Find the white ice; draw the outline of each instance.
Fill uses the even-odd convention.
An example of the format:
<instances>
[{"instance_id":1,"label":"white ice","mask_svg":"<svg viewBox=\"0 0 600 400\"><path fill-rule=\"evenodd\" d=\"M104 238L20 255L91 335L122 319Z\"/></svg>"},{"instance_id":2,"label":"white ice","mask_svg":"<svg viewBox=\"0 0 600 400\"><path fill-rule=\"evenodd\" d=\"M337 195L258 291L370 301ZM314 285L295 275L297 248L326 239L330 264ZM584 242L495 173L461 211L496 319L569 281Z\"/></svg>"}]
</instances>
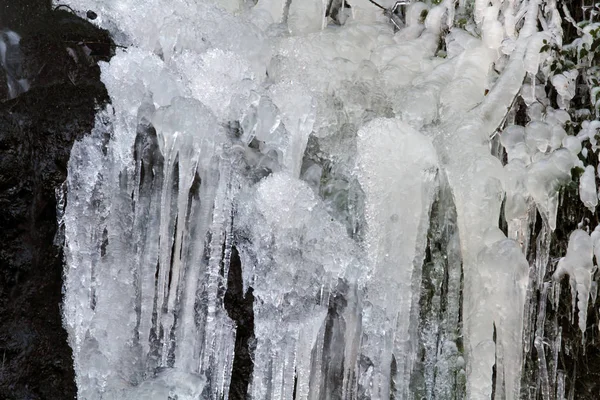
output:
<instances>
[{"instance_id":1,"label":"white ice","mask_svg":"<svg viewBox=\"0 0 600 400\"><path fill-rule=\"evenodd\" d=\"M475 3L475 24L462 29L453 25L454 3L446 0L437 5L415 2L405 8L406 27L395 33L387 17L367 0L352 1L352 14L344 26L327 25L323 0L193 1L71 0L72 8L98 12L97 24L110 30L123 49L100 68L113 105L99 115L94 132L75 145L70 161L66 213L65 323L73 349L79 397L91 400L114 397L228 399L237 328L223 308L232 244L240 249L244 290L254 288L254 370L249 391L255 399L297 399L332 398L331 369L339 368L342 397L355 399L358 393L372 399L408 398L417 355L421 274L426 251L430 209L439 181L448 182L456 211L464 278L462 326L464 349L455 368L466 375L467 398L489 398L493 390L492 366L496 363L496 393L507 399L518 399L523 349L522 334L528 275L522 240L529 210L536 206L551 228L555 227L559 188L570 179L583 138L570 139L563 127L566 113L550 109L535 85L521 87L525 78L536 73L543 58L539 50L552 35L537 32L539 1L532 0L519 10L516 3ZM519 93L530 107L530 122L526 127L505 126L507 113ZM509 155L506 167L489 150L496 134ZM503 198L510 237L497 229ZM592 187L587 170L582 200L590 204ZM574 260L576 280L590 265ZM341 296L346 304L333 312L329 305ZM446 52L437 51L445 30ZM589 285L584 281L575 288L583 295ZM444 346L458 350L457 343L449 341ZM351 214L352 230L342 209Z\"/></svg>"}]
</instances>

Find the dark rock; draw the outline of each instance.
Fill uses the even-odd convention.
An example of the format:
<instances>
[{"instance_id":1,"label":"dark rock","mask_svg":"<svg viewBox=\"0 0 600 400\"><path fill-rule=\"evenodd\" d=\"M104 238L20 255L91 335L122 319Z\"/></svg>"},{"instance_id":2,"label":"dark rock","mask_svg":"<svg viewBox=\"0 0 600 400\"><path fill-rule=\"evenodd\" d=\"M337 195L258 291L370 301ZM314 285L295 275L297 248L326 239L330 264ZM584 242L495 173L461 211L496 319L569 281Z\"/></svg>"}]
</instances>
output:
<instances>
[{"instance_id":1,"label":"dark rock","mask_svg":"<svg viewBox=\"0 0 600 400\"><path fill-rule=\"evenodd\" d=\"M58 400L76 398L72 354L62 322L61 314L63 259L62 248L54 244L57 228L55 191L64 182L72 143L92 130L96 110L108 101L108 95L99 78L100 72L95 61L110 58L112 45L108 33L64 10L50 11L46 4L26 11L28 26L20 31L25 73L31 83L31 90L12 100L0 104L0 321L0 399ZM101 44L109 50L99 55L82 56L87 52L82 47L87 41ZM15 30L24 26L15 15L8 13L3 23L14 22ZM1 10L32 2L15 2Z\"/></svg>"},{"instance_id":2,"label":"dark rock","mask_svg":"<svg viewBox=\"0 0 600 400\"><path fill-rule=\"evenodd\" d=\"M46 13L50 12L52 4L52 0L0 0L0 29L9 28L16 31L20 31L24 27L31 21L39 18Z\"/></svg>"},{"instance_id":3,"label":"dark rock","mask_svg":"<svg viewBox=\"0 0 600 400\"><path fill-rule=\"evenodd\" d=\"M224 306L229 316L236 324L236 336L235 349L229 395L229 399L234 400L245 400L247 397L248 388L251 381L253 370L253 348L251 344L254 340L254 314L253 305L254 301L253 288L249 287L244 295L243 291L242 272L242 266L240 257L237 248L233 245L231 252L229 271L227 279L227 289L224 296Z\"/></svg>"},{"instance_id":4,"label":"dark rock","mask_svg":"<svg viewBox=\"0 0 600 400\"><path fill-rule=\"evenodd\" d=\"M87 18L91 20L95 20L97 18L97 14L93 11L92 10L88 10L86 14Z\"/></svg>"}]
</instances>

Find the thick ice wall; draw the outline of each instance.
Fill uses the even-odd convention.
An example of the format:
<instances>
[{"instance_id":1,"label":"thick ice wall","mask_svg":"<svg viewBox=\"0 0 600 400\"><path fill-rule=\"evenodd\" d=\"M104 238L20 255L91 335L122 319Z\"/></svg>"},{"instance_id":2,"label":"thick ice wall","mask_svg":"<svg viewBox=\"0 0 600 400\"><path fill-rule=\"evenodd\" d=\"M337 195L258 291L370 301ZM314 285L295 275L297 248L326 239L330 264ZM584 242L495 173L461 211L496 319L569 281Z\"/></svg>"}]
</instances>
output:
<instances>
[{"instance_id":1,"label":"thick ice wall","mask_svg":"<svg viewBox=\"0 0 600 400\"><path fill-rule=\"evenodd\" d=\"M194 319L193 306L181 309L181 298L187 295L180 282L187 278L189 266L200 262L217 183L215 179L215 147L222 132L209 111L197 102L176 98L168 109L159 109L156 114L158 135L152 133L154 128L142 124L136 140L135 158L125 164L120 147L122 141L105 142L108 127L99 122L92 143L83 142L74 148L70 166L72 173L68 181L70 202L65 214L67 249L66 310L70 339L73 343L80 397L93 399L103 395L120 397L119 392L138 383L160 366L173 366L170 355L174 350L170 335L185 329L187 320ZM195 190L206 204L201 204L189 194ZM197 361L186 373L199 373ZM185 220L195 216L200 220L186 226ZM196 180L204 181L201 189L192 189ZM182 113L191 116L189 120L171 117ZM186 365L185 357L178 357L176 365ZM90 225L75 224L85 217ZM87 269L85 259L92 259ZM94 153L84 147L97 148ZM174 254L171 248L180 250ZM181 254L190 255L182 259ZM136 137L136 131L129 133Z\"/></svg>"},{"instance_id":2,"label":"thick ice wall","mask_svg":"<svg viewBox=\"0 0 600 400\"><path fill-rule=\"evenodd\" d=\"M516 398L521 347L518 317L524 308L524 258L517 243L507 239L496 228L505 189L512 200L506 200L514 219L522 218L529 191L541 209L565 174L578 143L565 143L564 131L548 129L537 122L502 141L507 144L510 165L505 168L490 154L490 138L502 124L526 74L537 71L544 36L535 36L539 2L529 2L522 38L517 39L509 17L501 27L499 5L481 4L481 39L455 28L447 37L447 59L437 58L440 34L454 7L448 1L432 8L423 22L421 15L428 7L418 1L407 8L407 27L395 34L382 13L366 0L351 2L354 16L345 26L324 29L321 1L293 2L286 12L285 2L261 0L247 15L234 1L219 1L237 17L204 1L73 1L77 8L97 10L99 25L120 29L120 43L132 46L102 68L115 110L109 147L112 158L81 169L71 187L87 187L83 179L113 183L95 188L106 220L99 225L146 234L137 256L122 268L113 263L112 273L123 274L128 280L142 279L140 295L127 286L112 289L136 300L122 303L123 310L142 306L139 328L133 322L114 329L114 337L125 338L132 326L147 337L154 324L163 328L149 342L140 341L142 350L129 358L174 368L173 374L207 375L203 397L226 398L233 351L234 323L223 313L222 295L234 230L242 255L244 291L252 285L255 295L256 348L251 390L256 399L332 397L330 368L342 368L343 394L388 398L391 386L399 397L407 397L418 335L416 335L420 279L429 212L439 168L448 177L457 212L465 287L463 308L468 397L488 397L492 393L492 365L497 357L498 384L496 390L507 398ZM339 212L318 197L339 189L328 181L333 173L350 176L355 162L358 193L364 191L366 225L350 239ZM72 263L93 270L116 259L118 238L114 228L107 229L106 261L98 256L97 243L104 231L84 232L92 238L80 246L73 235ZM85 355L78 355L80 378L90 370L99 383L125 371L112 351L129 348L103 337L101 344L83 347L95 356L111 348L108 361L94 370ZM85 307L75 293L70 296L67 319L107 323ZM140 375L128 385L140 383L139 392L172 390L160 376ZM87 142L75 153L82 161L88 152L97 159L103 159L97 142ZM130 208L130 187L146 181L135 194L134 225L121 217ZM84 205L70 209L72 226L80 215L101 219ZM84 299L86 290L97 291L74 275L71 284ZM161 168L151 168L134 157L140 152L161 162ZM223 140L197 134L195 126L212 127ZM127 271L136 265L147 265L146 272L128 278ZM85 341L86 330L72 328L72 341ZM220 125L230 125L239 137L224 138ZM320 149L316 155L306 150L310 134ZM155 259L160 261L157 284L162 290L154 292ZM488 76L493 61L502 73L498 79ZM458 354L458 344L449 339L443 346ZM534 168L535 162L550 162L556 169ZM191 225L181 223L191 203ZM349 303L337 309L332 305L340 297ZM88 382L78 381L81 390L91 390ZM508 16L515 11L512 3L503 9ZM506 309L517 309L517 317L507 316ZM507 295L511 308L498 304ZM127 183L115 171L127 171ZM192 396L183 386L178 396ZM515 43L500 41L513 35ZM277 24L291 18L286 28Z\"/></svg>"},{"instance_id":3,"label":"thick ice wall","mask_svg":"<svg viewBox=\"0 0 600 400\"><path fill-rule=\"evenodd\" d=\"M134 230L143 231L158 223L158 232L148 231L141 253L131 264L154 266L153 260L163 267L158 269L157 281L153 283L154 272L142 271L136 276L142 280L139 301L142 314L138 331L141 338L141 362L150 365L138 371L139 377L131 386L147 379L138 389L125 389L104 375L105 395L135 396L148 390L171 390L151 375L154 367L174 367L183 373L208 374L204 397L227 396L227 380L231 366L233 325L223 314L218 294L219 279L217 259L230 198L226 196L228 168L216 168L215 159L200 151L188 133L199 127L207 127L248 114L243 105L245 98L255 101L257 88L253 80L256 73L239 53L230 52L231 46L207 50L208 45L196 46L184 25L185 18L175 14L155 26L175 41L167 42L160 36L157 45L143 41L137 47L118 54L110 65L103 66L103 76L114 102L116 113L110 145L116 156L114 163L134 174L133 180L155 175L158 171L142 163L134 170L130 164L136 153L132 148L139 141L134 134L140 125L149 130L156 129L155 145L163 160L162 184L133 198L141 203L153 199L148 205L156 214L137 222ZM308 395L311 366L314 361L311 355L318 335L323 341L322 330L331 284L315 281L326 270L333 277L342 273L336 270L350 262L338 256L327 257L335 250L346 256L354 252L340 249L340 241L348 240L344 228L333 223L326 225L328 231L312 231L312 252L301 243L283 245L276 266L285 267L292 261L301 262L285 252L304 252L308 270L298 276L308 285L296 304L301 305L307 296L321 292L322 300L306 310L295 310L288 329L272 337L272 323L261 312L257 312L257 358L266 360L261 366L268 369L269 362L260 354L268 354L278 337L287 345L279 345L279 356L272 361L284 371L272 378L283 391L276 390L270 395L279 398L293 389L295 365L299 373L300 397ZM264 124L267 113L274 123L254 133L271 144L272 148L283 156L278 160L286 171L286 182L295 186L308 134L312 131L312 101L301 85L284 83L272 86L258 95L258 120ZM181 221L190 202L201 208L193 214L198 221L188 226ZM271 287L278 284L261 274L254 282L258 293L265 295L264 285ZM94 393L98 386L80 380L80 393ZM184 195L200 183L197 204ZM89 368L86 357L80 357L79 376L84 376ZM319 226L318 220L329 219L322 209L309 224ZM261 371L256 367L254 390L260 392ZM207 167L212 172L197 178L194 167ZM287 315L291 310L276 301L274 307ZM319 241L317 237L331 237L337 239L330 243ZM219 154L222 142L216 141L212 150ZM202 268L188 268L199 257ZM222 73L222 67L230 62L235 66ZM205 103L184 99L178 96L194 97ZM303 185L301 189L314 197L309 187ZM209 252L209 260L202 258L205 247ZM190 318L189 313L199 307L201 311ZM124 309L133 308L134 304L123 302ZM124 348L129 348L119 337L115 339ZM211 240L204 241L210 225ZM196 304L198 298L207 299L208 303ZM92 319L103 320L103 315L91 315ZM296 347L302 356L295 361ZM316 274L308 271L320 265ZM270 104L274 107L261 108L260 104ZM272 128L277 126L284 127L276 133ZM307 321L305 330L298 321ZM188 396L183 387L179 396ZM274 137L283 133L284 141ZM171 206L156 208L158 203ZM179 254L170 250L183 248ZM116 200L106 198L107 205ZM162 328L153 333L154 325ZM212 203L220 205L212 211ZM160 288L153 294L152 286ZM133 291L125 297L135 297ZM260 201L268 205L268 198ZM277 230L285 238L285 231ZM112 369L107 365L102 372ZM150 335L150 344L144 341Z\"/></svg>"},{"instance_id":4,"label":"thick ice wall","mask_svg":"<svg viewBox=\"0 0 600 400\"><path fill-rule=\"evenodd\" d=\"M225 138L221 122L237 118L243 110L235 106L255 88L254 77L262 74L255 67L262 56L252 52L250 42L262 49L260 39L249 30L240 30L239 41L229 41L211 25L231 17L207 5L178 2L172 15L164 16L149 5L139 8L141 20L125 34L138 46L119 52L110 63L102 65L102 76L113 102L114 117L98 123L97 132L91 140L74 147L69 185L69 205L65 215L68 271L66 281L65 314L74 351L79 396L90 399L103 397L134 398L148 391L195 397L200 390L206 398L227 397L234 344L234 326L222 308L220 255L228 213L228 166L219 163ZM163 367L175 368L182 381L193 379L206 382L191 392L182 383L178 389L153 375ZM100 7L101 23L112 23L128 16L122 10L128 4L107 2ZM184 23L193 18L202 22L208 36ZM240 26L237 22L227 27L229 36ZM77 226L84 218L94 225ZM223 65L234 66L223 72ZM72 198L86 198L80 203Z\"/></svg>"},{"instance_id":5,"label":"thick ice wall","mask_svg":"<svg viewBox=\"0 0 600 400\"><path fill-rule=\"evenodd\" d=\"M426 235L430 208L436 183L437 157L430 140L399 119L375 119L358 131L358 177L365 194L365 209L367 225L364 244L369 263L369 272L366 288L362 352L373 364L373 370L361 371L366 376L360 377L371 399L385 399L389 397L390 380L393 379L398 388L398 396L408 396L408 383L414 357L414 337L411 341L411 325L415 325L418 308L414 296L417 291L414 282L420 282L420 271L426 245ZM389 370L393 358L397 366L396 377Z\"/></svg>"}]
</instances>

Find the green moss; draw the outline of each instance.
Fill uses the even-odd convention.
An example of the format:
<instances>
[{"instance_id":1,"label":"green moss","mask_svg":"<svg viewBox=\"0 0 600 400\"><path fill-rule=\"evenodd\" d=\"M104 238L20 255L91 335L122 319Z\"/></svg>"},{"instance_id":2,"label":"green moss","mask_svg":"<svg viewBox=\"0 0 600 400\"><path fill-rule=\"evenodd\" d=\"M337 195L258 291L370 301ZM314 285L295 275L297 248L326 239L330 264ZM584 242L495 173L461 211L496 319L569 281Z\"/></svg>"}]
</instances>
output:
<instances>
[{"instance_id":1,"label":"green moss","mask_svg":"<svg viewBox=\"0 0 600 400\"><path fill-rule=\"evenodd\" d=\"M575 182L578 182L581 176L584 172L585 171L583 168L579 167L575 167L571 169L571 174L572 182L568 185L570 185Z\"/></svg>"}]
</instances>

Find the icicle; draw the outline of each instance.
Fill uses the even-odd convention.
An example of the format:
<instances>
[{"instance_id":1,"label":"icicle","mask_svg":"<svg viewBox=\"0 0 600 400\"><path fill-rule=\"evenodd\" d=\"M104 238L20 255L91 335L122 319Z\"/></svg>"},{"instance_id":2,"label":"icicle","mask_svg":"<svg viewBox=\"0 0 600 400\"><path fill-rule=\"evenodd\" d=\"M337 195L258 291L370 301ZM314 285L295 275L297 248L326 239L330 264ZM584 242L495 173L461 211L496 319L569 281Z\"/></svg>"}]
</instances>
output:
<instances>
[{"instance_id":1,"label":"icicle","mask_svg":"<svg viewBox=\"0 0 600 400\"><path fill-rule=\"evenodd\" d=\"M558 387L560 383L560 373L558 370L558 365L559 355L561 351L562 341L562 327L558 327L555 331L555 340L552 347L553 361L553 371L551 376L552 380L551 382L554 387Z\"/></svg>"},{"instance_id":2,"label":"icicle","mask_svg":"<svg viewBox=\"0 0 600 400\"><path fill-rule=\"evenodd\" d=\"M567 253L558 263L556 271L553 276L555 280L559 281L565 274L569 275L571 284L573 303L573 313L575 313L575 301L577 301L578 317L578 325L585 339L588 302L591 285L591 275L593 267L593 255L594 245L591 237L584 230L578 229L571 233L568 246Z\"/></svg>"},{"instance_id":3,"label":"icicle","mask_svg":"<svg viewBox=\"0 0 600 400\"><path fill-rule=\"evenodd\" d=\"M544 324L546 316L546 306L549 284L550 283L545 283L542 290L541 297L539 302L540 308L538 312L534 344L537 352L538 358L539 368L541 379L541 391L543 398L550 398L550 380L548 372L548 362L547 362L544 339L545 336L544 331Z\"/></svg>"},{"instance_id":4,"label":"icicle","mask_svg":"<svg viewBox=\"0 0 600 400\"><path fill-rule=\"evenodd\" d=\"M556 393L556 399L559 400L566 400L565 395L565 375L563 371L559 371L558 374L557 384Z\"/></svg>"},{"instance_id":5,"label":"icicle","mask_svg":"<svg viewBox=\"0 0 600 400\"><path fill-rule=\"evenodd\" d=\"M598 203L598 198L595 179L595 168L589 164L585 169L585 170L580 179L579 190L580 199L585 206L593 213Z\"/></svg>"},{"instance_id":6,"label":"icicle","mask_svg":"<svg viewBox=\"0 0 600 400\"><path fill-rule=\"evenodd\" d=\"M414 345L409 338L409 330L416 322L411 315L411 308L417 307L411 295L417 288L412 287L413 280L420 282L420 268L425 250L425 237L427 230L429 210L434 192L437 161L435 152L429 140L398 119L378 119L372 121L359 131L358 139L359 161L359 178L366 196L367 230L365 244L370 264L369 279L367 283L367 300L369 304L364 316L362 351L374 366L373 374L365 384L367 392L374 399L389 399L390 378L394 380L398 396L403 397L407 395L408 381L412 368ZM397 376L390 376L389 369L394 355L397 365ZM400 223L403 228L397 230Z\"/></svg>"}]
</instances>

